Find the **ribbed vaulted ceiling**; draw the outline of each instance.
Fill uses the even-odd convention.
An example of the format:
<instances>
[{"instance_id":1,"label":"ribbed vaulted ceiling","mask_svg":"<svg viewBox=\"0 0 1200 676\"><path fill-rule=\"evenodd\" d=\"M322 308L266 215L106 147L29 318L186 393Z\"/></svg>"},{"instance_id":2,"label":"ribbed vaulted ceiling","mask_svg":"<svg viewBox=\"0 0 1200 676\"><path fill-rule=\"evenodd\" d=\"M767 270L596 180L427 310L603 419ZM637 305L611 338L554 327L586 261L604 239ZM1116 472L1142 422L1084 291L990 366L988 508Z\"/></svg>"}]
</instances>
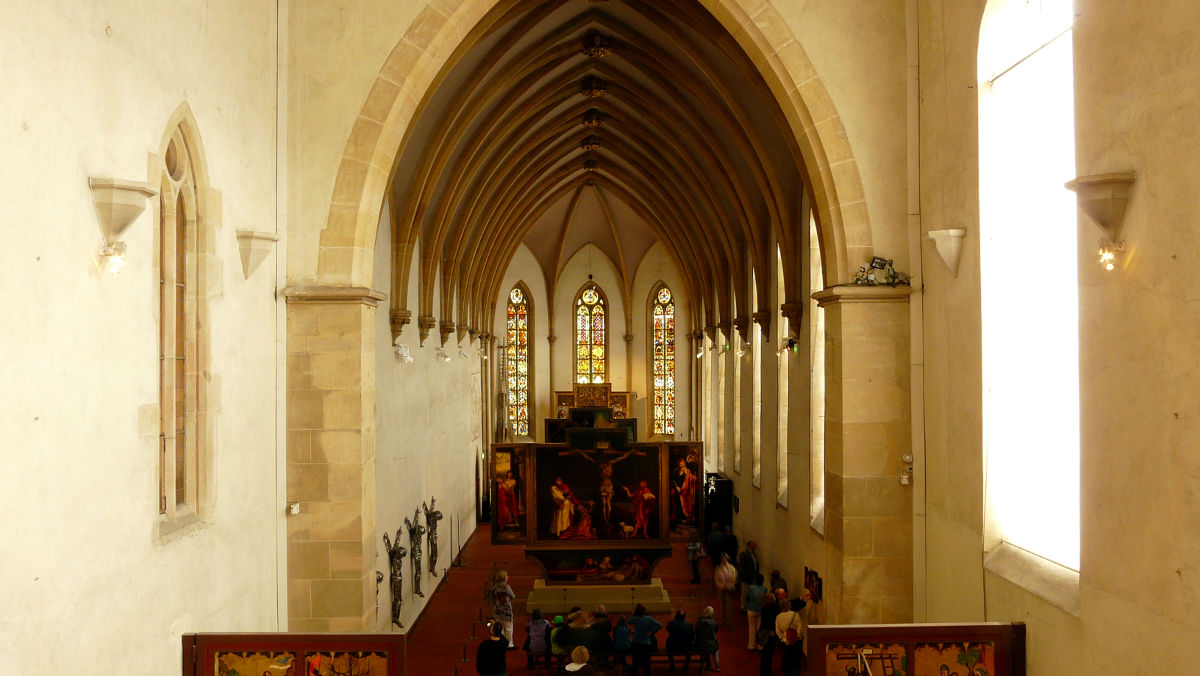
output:
<instances>
[{"instance_id":1,"label":"ribbed vaulted ceiling","mask_svg":"<svg viewBox=\"0 0 1200 676\"><path fill-rule=\"evenodd\" d=\"M566 0L502 2L464 41L421 104L398 157L393 184L394 253L393 311L416 310L424 333L435 318L487 334L502 277L519 244L526 243L540 262L552 295L564 260L589 240L606 252L625 279L626 294L638 261L656 240L662 243L680 271L695 328L736 320L743 326L753 312L770 313L768 285L774 264L773 231L787 261L799 261L802 237L807 225L804 172L799 153L777 104L748 57L708 12L692 0ZM785 289L799 291L799 265L785 265ZM419 298L408 298L407 282L412 265L419 265ZM758 286L758 307L749 307L751 271ZM434 308L435 286L439 282L443 306Z\"/></svg>"}]
</instances>

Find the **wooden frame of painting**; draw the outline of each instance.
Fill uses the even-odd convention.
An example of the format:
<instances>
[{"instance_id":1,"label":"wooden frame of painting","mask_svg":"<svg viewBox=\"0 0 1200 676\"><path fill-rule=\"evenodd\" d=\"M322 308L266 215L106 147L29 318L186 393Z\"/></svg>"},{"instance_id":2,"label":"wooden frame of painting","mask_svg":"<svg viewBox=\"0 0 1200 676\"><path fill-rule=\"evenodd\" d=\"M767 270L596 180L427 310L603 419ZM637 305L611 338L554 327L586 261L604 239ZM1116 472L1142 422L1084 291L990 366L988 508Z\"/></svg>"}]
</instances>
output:
<instances>
[{"instance_id":1,"label":"wooden frame of painting","mask_svg":"<svg viewBox=\"0 0 1200 676\"><path fill-rule=\"evenodd\" d=\"M667 468L669 491L668 515L669 539L677 541L691 541L700 538L703 533L704 518L703 511L703 442L668 442L667 447Z\"/></svg>"},{"instance_id":2,"label":"wooden frame of painting","mask_svg":"<svg viewBox=\"0 0 1200 676\"><path fill-rule=\"evenodd\" d=\"M269 673L275 676L332 676L349 673L364 676L403 676L406 672L406 635L394 633L344 634L257 633L205 633L182 635L182 676L222 676L232 673L251 675Z\"/></svg>"},{"instance_id":3,"label":"wooden frame of painting","mask_svg":"<svg viewBox=\"0 0 1200 676\"><path fill-rule=\"evenodd\" d=\"M537 445L530 456L529 475L535 478L527 488L527 504L536 506L530 512L532 524L530 540L540 546L554 543L589 542L630 545L636 542L666 542L667 503L662 497L668 495L665 447L659 443L627 443L622 428L570 429L568 444Z\"/></svg>"},{"instance_id":4,"label":"wooden frame of painting","mask_svg":"<svg viewBox=\"0 0 1200 676\"><path fill-rule=\"evenodd\" d=\"M492 540L493 544L529 542L529 521L527 492L526 488L531 444L493 444L491 448L491 470L489 478L492 509Z\"/></svg>"},{"instance_id":5,"label":"wooden frame of painting","mask_svg":"<svg viewBox=\"0 0 1200 676\"><path fill-rule=\"evenodd\" d=\"M808 674L819 676L857 676L868 672L859 666L865 661L871 668L871 673L893 673L897 676L1025 676L1025 625L1021 623L980 623L972 624L846 625L813 625L808 630Z\"/></svg>"}]
</instances>

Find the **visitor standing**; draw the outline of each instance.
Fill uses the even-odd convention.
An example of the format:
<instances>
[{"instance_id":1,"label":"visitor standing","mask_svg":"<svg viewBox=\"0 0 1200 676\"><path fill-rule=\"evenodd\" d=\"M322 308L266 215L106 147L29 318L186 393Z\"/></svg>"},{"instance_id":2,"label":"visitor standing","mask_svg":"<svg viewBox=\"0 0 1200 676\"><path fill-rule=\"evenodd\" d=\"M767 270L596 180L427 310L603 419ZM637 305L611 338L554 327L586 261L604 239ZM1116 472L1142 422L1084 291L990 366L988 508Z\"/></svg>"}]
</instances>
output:
<instances>
[{"instance_id":1,"label":"visitor standing","mask_svg":"<svg viewBox=\"0 0 1200 676\"><path fill-rule=\"evenodd\" d=\"M666 625L667 637L665 646L668 654L669 671L675 672L675 657L681 654L684 658L683 671L687 671L690 664L690 658L694 642L694 630L692 624L686 621L686 611L678 610L673 619Z\"/></svg>"},{"instance_id":2,"label":"visitor standing","mask_svg":"<svg viewBox=\"0 0 1200 676\"><path fill-rule=\"evenodd\" d=\"M759 628L762 603L766 590L763 584L763 577L761 573L755 573L753 579L746 585L742 600L743 608L747 611L748 633L747 650L758 650L757 632Z\"/></svg>"},{"instance_id":3,"label":"visitor standing","mask_svg":"<svg viewBox=\"0 0 1200 676\"><path fill-rule=\"evenodd\" d=\"M731 602L737 586L737 571L730 562L727 554L722 553L721 560L714 573L714 579L718 592L719 601L721 608L722 624L728 626L730 619L730 610Z\"/></svg>"},{"instance_id":4,"label":"visitor standing","mask_svg":"<svg viewBox=\"0 0 1200 676\"><path fill-rule=\"evenodd\" d=\"M776 634L782 647L782 668L785 676L798 676L802 673L806 661L803 650L803 620L801 612L807 603L802 599L797 598L790 600L790 609L780 613L776 620Z\"/></svg>"},{"instance_id":5,"label":"visitor standing","mask_svg":"<svg viewBox=\"0 0 1200 676\"><path fill-rule=\"evenodd\" d=\"M763 598L760 619L760 627L758 633L758 642L761 648L760 663L760 676L769 676L772 672L775 649L778 642L775 633L775 623L780 611L779 606L774 594L767 592Z\"/></svg>"},{"instance_id":6,"label":"visitor standing","mask_svg":"<svg viewBox=\"0 0 1200 676\"><path fill-rule=\"evenodd\" d=\"M688 543L687 548L687 555L692 575L691 584L698 584L701 580L699 562L701 555L701 543L698 539Z\"/></svg>"},{"instance_id":7,"label":"visitor standing","mask_svg":"<svg viewBox=\"0 0 1200 676\"><path fill-rule=\"evenodd\" d=\"M508 575L504 569L497 572L495 582L491 594L493 617L501 623L504 630L504 634L508 640L508 647L515 647L513 640L513 611L512 602L516 595L507 583Z\"/></svg>"},{"instance_id":8,"label":"visitor standing","mask_svg":"<svg viewBox=\"0 0 1200 676\"><path fill-rule=\"evenodd\" d=\"M635 606L634 614L628 621L631 631L631 646L632 676L636 676L641 669L648 676L650 672L650 656L655 650L656 639L654 633L664 626L651 616L647 615L645 605L640 603Z\"/></svg>"},{"instance_id":9,"label":"visitor standing","mask_svg":"<svg viewBox=\"0 0 1200 676\"><path fill-rule=\"evenodd\" d=\"M718 626L714 618L715 612L711 606L706 606L701 612L701 616L695 627L695 640L696 648L700 655L701 670L708 669L714 671L720 671L719 646L716 635L719 630Z\"/></svg>"},{"instance_id":10,"label":"visitor standing","mask_svg":"<svg viewBox=\"0 0 1200 676\"><path fill-rule=\"evenodd\" d=\"M776 569L771 571L768 581L767 589L771 591L778 589L783 589L786 593L788 590L787 581L780 575L780 571Z\"/></svg>"},{"instance_id":11,"label":"visitor standing","mask_svg":"<svg viewBox=\"0 0 1200 676\"><path fill-rule=\"evenodd\" d=\"M625 617L621 616L618 620L612 631L613 652L614 658L623 668L626 663L626 658L631 652L630 628L627 623Z\"/></svg>"},{"instance_id":12,"label":"visitor standing","mask_svg":"<svg viewBox=\"0 0 1200 676\"><path fill-rule=\"evenodd\" d=\"M528 636L524 646L527 656L527 668L533 668L533 655L549 653L549 640L551 625L542 615L539 609L534 609L527 625Z\"/></svg>"},{"instance_id":13,"label":"visitor standing","mask_svg":"<svg viewBox=\"0 0 1200 676\"><path fill-rule=\"evenodd\" d=\"M738 556L737 563L739 586L753 584L755 576L759 574L759 565L756 553L757 543L753 540L746 541L746 547ZM745 610L745 606L743 602L743 610Z\"/></svg>"},{"instance_id":14,"label":"visitor standing","mask_svg":"<svg viewBox=\"0 0 1200 676\"><path fill-rule=\"evenodd\" d=\"M490 636L480 643L477 649L476 662L477 673L481 676L506 676L506 666L507 642L504 636L504 626L498 622L493 622L490 628Z\"/></svg>"},{"instance_id":15,"label":"visitor standing","mask_svg":"<svg viewBox=\"0 0 1200 676\"><path fill-rule=\"evenodd\" d=\"M712 565L714 572L720 562L720 557L722 552L723 540L724 536L719 523L714 521L711 525L711 529L706 541L707 553L711 560Z\"/></svg>"}]
</instances>

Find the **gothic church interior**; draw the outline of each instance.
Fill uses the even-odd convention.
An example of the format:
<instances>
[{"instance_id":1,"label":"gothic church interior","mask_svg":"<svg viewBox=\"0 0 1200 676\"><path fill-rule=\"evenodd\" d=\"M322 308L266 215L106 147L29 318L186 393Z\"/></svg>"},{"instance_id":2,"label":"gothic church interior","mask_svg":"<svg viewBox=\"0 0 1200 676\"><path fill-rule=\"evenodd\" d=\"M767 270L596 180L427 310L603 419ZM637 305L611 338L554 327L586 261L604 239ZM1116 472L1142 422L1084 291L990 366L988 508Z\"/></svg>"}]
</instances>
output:
<instances>
[{"instance_id":1,"label":"gothic church interior","mask_svg":"<svg viewBox=\"0 0 1200 676\"><path fill-rule=\"evenodd\" d=\"M822 572L829 623L1025 621L1030 674L1170 670L1200 634L1200 412L1196 275L1200 92L1200 8L1189 0L1144 5L1083 0L335 0L205 0L57 3L11 0L0 11L0 136L7 151L0 184L8 243L0 252L5 462L0 650L11 673L79 673L119 663L127 674L175 673L181 633L209 631L390 632L385 533L396 537L422 503L437 498L444 561L475 531L494 441L542 441L556 394L582 381L631 394L629 415L649 439L704 441L703 469L730 478L741 503L733 525L773 567ZM440 579L426 578L423 596L404 586L402 624L415 622Z\"/></svg>"}]
</instances>

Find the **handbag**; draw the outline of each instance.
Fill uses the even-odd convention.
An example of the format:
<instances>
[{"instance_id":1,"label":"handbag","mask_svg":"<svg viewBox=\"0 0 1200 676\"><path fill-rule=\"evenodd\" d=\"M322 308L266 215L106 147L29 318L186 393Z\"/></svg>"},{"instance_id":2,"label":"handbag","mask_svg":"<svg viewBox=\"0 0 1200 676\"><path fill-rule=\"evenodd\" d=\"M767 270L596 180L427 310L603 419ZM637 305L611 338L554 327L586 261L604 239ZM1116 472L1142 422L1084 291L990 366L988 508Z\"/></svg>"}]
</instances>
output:
<instances>
[{"instance_id":1,"label":"handbag","mask_svg":"<svg viewBox=\"0 0 1200 676\"><path fill-rule=\"evenodd\" d=\"M787 645L792 645L796 643L801 639L798 630L795 624L799 617L798 613L791 611L792 617L785 631L784 643Z\"/></svg>"}]
</instances>

